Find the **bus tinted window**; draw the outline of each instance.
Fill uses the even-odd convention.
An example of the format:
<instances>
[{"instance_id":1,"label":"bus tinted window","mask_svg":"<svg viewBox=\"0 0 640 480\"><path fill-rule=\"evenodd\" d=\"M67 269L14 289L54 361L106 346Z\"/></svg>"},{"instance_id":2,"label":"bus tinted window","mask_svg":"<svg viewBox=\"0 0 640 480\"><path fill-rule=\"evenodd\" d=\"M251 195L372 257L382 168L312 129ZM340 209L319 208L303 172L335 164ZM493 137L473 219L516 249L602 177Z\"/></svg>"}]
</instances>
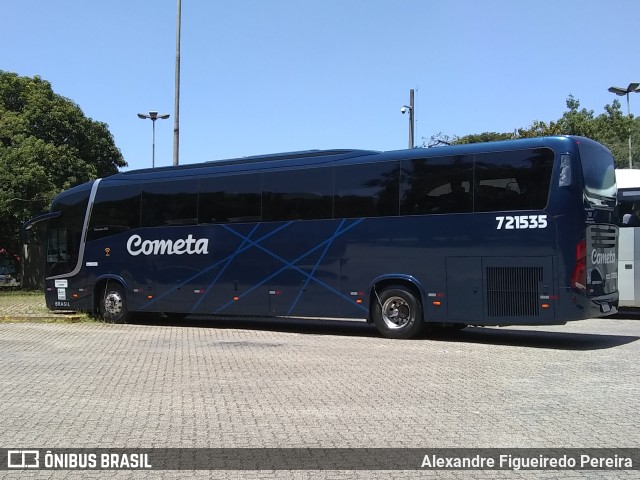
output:
<instances>
[{"instance_id":1,"label":"bus tinted window","mask_svg":"<svg viewBox=\"0 0 640 480\"><path fill-rule=\"evenodd\" d=\"M460 156L439 157L402 161L402 174L401 215L408 215L448 213L465 213L473 211L472 187L473 183L473 156Z\"/></svg>"},{"instance_id":2,"label":"bus tinted window","mask_svg":"<svg viewBox=\"0 0 640 480\"><path fill-rule=\"evenodd\" d=\"M399 214L399 178L400 162L396 161L386 162L340 166L335 168L335 189L334 202L335 218L369 217L384 216L394 216Z\"/></svg>"},{"instance_id":3,"label":"bus tinted window","mask_svg":"<svg viewBox=\"0 0 640 480\"><path fill-rule=\"evenodd\" d=\"M265 173L263 177L262 210L263 221L297 220L314 219L327 219L332 217L332 168L317 168L316 169L296 170Z\"/></svg>"},{"instance_id":4,"label":"bus tinted window","mask_svg":"<svg viewBox=\"0 0 640 480\"><path fill-rule=\"evenodd\" d=\"M168 225L192 225L197 223L197 181L191 180L174 180L170 179L166 181L144 184L142 195L142 213L141 222L143 227L150 227Z\"/></svg>"},{"instance_id":5,"label":"bus tinted window","mask_svg":"<svg viewBox=\"0 0 640 480\"><path fill-rule=\"evenodd\" d=\"M60 211L62 215L51 220L49 225L47 250L46 259L50 276L71 272L76 266L78 259L86 208L88 203L89 192L85 189L76 192L60 196L54 200L51 211Z\"/></svg>"},{"instance_id":6,"label":"bus tinted window","mask_svg":"<svg viewBox=\"0 0 640 480\"><path fill-rule=\"evenodd\" d=\"M261 221L261 174L247 174L234 176L222 176L200 179L199 211L198 223L232 223Z\"/></svg>"},{"instance_id":7,"label":"bus tinted window","mask_svg":"<svg viewBox=\"0 0 640 480\"><path fill-rule=\"evenodd\" d=\"M541 209L546 206L554 160L554 154L552 150L545 148L541 149L498 152L475 155L475 179L474 210L479 212Z\"/></svg>"},{"instance_id":8,"label":"bus tinted window","mask_svg":"<svg viewBox=\"0 0 640 480\"><path fill-rule=\"evenodd\" d=\"M99 187L91 214L91 219L87 235L89 240L93 240L122 232L131 229L140 227L140 207L141 203L140 190L134 186L125 188L121 186L116 186L112 187Z\"/></svg>"}]
</instances>

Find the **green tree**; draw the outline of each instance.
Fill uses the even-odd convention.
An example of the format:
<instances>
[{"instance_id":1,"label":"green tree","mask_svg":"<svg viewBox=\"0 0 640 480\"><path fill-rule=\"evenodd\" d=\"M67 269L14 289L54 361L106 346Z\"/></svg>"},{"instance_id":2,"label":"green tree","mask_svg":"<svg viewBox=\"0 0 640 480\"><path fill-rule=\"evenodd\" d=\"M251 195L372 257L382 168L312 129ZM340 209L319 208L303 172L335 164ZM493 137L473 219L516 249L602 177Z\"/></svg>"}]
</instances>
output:
<instances>
[{"instance_id":1,"label":"green tree","mask_svg":"<svg viewBox=\"0 0 640 480\"><path fill-rule=\"evenodd\" d=\"M631 133L633 152L633 165L640 166L640 118L630 118L622 112L620 103L616 98L611 104L604 107L605 112L595 117L594 111L580 108L580 102L570 94L566 101L566 110L560 119L548 123L538 120L534 121L529 127L517 129L512 133L487 132L451 138L441 133L431 138L430 146L440 144L464 144L508 139L513 138L525 138L555 135L576 135L591 138L601 143L611 150L618 168L628 168L628 157L629 153L628 140Z\"/></svg>"},{"instance_id":2,"label":"green tree","mask_svg":"<svg viewBox=\"0 0 640 480\"><path fill-rule=\"evenodd\" d=\"M87 118L75 103L53 92L50 83L37 76L31 78L0 70L0 246L15 252L20 251L19 228L24 221L46 211L53 197L63 190L98 177L104 177L115 173L126 164L106 124Z\"/></svg>"},{"instance_id":3,"label":"green tree","mask_svg":"<svg viewBox=\"0 0 640 480\"><path fill-rule=\"evenodd\" d=\"M484 132L479 134L472 134L461 137L456 138L455 144L465 144L487 142L492 141L507 140L515 138L513 133Z\"/></svg>"},{"instance_id":4,"label":"green tree","mask_svg":"<svg viewBox=\"0 0 640 480\"><path fill-rule=\"evenodd\" d=\"M616 99L611 106L606 104L604 113L595 118L596 130L596 134L595 139L609 148L613 154L618 168L628 167L628 157L629 153L628 142L630 132L638 138L640 131L640 125L636 121L637 119L630 118L622 112L620 102ZM635 162L639 160L636 153Z\"/></svg>"}]
</instances>

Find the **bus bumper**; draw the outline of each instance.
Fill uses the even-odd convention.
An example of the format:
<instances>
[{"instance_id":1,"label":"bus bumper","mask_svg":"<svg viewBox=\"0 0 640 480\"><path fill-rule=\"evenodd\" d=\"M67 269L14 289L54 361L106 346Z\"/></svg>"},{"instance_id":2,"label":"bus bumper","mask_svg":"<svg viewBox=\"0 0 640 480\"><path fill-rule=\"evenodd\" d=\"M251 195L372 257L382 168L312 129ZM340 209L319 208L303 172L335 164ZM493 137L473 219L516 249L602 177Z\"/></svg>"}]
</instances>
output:
<instances>
[{"instance_id":1,"label":"bus bumper","mask_svg":"<svg viewBox=\"0 0 640 480\"><path fill-rule=\"evenodd\" d=\"M610 315L618 313L618 301L619 297L618 292L614 294L597 297L592 297L590 300L590 309L589 311L590 317L598 317Z\"/></svg>"}]
</instances>

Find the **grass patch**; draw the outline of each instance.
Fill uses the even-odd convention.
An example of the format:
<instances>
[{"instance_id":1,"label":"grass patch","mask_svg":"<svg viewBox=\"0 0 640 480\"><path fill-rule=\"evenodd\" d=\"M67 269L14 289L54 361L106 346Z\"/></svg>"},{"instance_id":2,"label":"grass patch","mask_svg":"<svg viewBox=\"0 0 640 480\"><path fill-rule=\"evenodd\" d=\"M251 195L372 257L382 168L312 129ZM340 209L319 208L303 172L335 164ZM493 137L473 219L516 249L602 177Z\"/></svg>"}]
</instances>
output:
<instances>
[{"instance_id":1,"label":"grass patch","mask_svg":"<svg viewBox=\"0 0 640 480\"><path fill-rule=\"evenodd\" d=\"M72 323L98 322L99 320L88 315L79 313L77 314L73 314L62 314L55 316L53 314L50 316L12 316L0 317L0 323L63 323L65 324Z\"/></svg>"},{"instance_id":2,"label":"grass patch","mask_svg":"<svg viewBox=\"0 0 640 480\"><path fill-rule=\"evenodd\" d=\"M10 298L21 297L30 298L37 297L41 297L44 303L44 293L40 290L23 290L16 287L0 287L0 302L4 297Z\"/></svg>"},{"instance_id":3,"label":"grass patch","mask_svg":"<svg viewBox=\"0 0 640 480\"><path fill-rule=\"evenodd\" d=\"M53 312L47 308L44 297L44 293L40 291L22 290L12 288L8 289L4 288L0 290L0 323L66 323L93 322L97 321L96 317L93 317L86 313L78 312Z\"/></svg>"}]
</instances>

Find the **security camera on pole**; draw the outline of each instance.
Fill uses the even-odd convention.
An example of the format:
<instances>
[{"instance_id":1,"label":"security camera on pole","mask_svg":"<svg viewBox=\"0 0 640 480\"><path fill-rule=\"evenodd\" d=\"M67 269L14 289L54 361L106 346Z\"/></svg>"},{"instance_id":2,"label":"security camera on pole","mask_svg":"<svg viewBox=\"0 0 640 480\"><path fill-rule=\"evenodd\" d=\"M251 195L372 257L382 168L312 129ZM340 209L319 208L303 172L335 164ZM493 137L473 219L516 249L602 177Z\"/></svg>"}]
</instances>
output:
<instances>
[{"instance_id":1,"label":"security camera on pole","mask_svg":"<svg viewBox=\"0 0 640 480\"><path fill-rule=\"evenodd\" d=\"M404 114L409 112L409 135L408 148L413 150L414 146L414 89L410 89L410 100L409 105L403 105L401 108L401 113Z\"/></svg>"}]
</instances>

